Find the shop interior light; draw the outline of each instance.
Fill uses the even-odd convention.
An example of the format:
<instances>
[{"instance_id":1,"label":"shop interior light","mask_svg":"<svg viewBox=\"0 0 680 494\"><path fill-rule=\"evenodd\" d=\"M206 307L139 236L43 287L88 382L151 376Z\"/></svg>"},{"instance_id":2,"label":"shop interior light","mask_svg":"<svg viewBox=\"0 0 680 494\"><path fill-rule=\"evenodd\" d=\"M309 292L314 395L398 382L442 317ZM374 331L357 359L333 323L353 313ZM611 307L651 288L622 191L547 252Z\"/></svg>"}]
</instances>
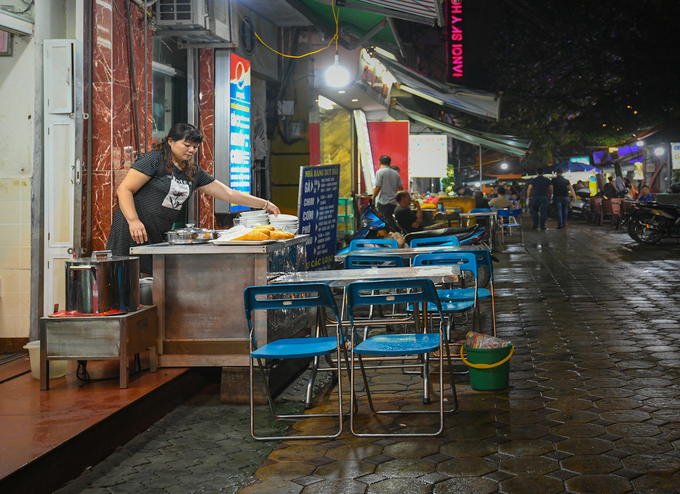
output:
<instances>
[{"instance_id":1,"label":"shop interior light","mask_svg":"<svg viewBox=\"0 0 680 494\"><path fill-rule=\"evenodd\" d=\"M481 183L480 182L476 182L475 185L477 187L481 187Z\"/></svg>"},{"instance_id":2,"label":"shop interior light","mask_svg":"<svg viewBox=\"0 0 680 494\"><path fill-rule=\"evenodd\" d=\"M618 152L618 148L616 147L610 147L609 150L610 153Z\"/></svg>"},{"instance_id":3,"label":"shop interior light","mask_svg":"<svg viewBox=\"0 0 680 494\"><path fill-rule=\"evenodd\" d=\"M344 94L347 92L344 90L339 90L338 93L340 94Z\"/></svg>"},{"instance_id":4,"label":"shop interior light","mask_svg":"<svg viewBox=\"0 0 680 494\"><path fill-rule=\"evenodd\" d=\"M325 75L326 79L326 83L331 87L344 87L348 85L349 81L349 73L345 67L340 64L339 55L336 51L334 62L326 71Z\"/></svg>"},{"instance_id":5,"label":"shop interior light","mask_svg":"<svg viewBox=\"0 0 680 494\"><path fill-rule=\"evenodd\" d=\"M353 102L358 102L359 100L355 98L355 99L350 100Z\"/></svg>"},{"instance_id":6,"label":"shop interior light","mask_svg":"<svg viewBox=\"0 0 680 494\"><path fill-rule=\"evenodd\" d=\"M662 147L658 147L654 149L654 154L657 156L661 156L665 153L665 149Z\"/></svg>"},{"instance_id":7,"label":"shop interior light","mask_svg":"<svg viewBox=\"0 0 680 494\"><path fill-rule=\"evenodd\" d=\"M318 100L318 106L323 109L328 110L332 110L335 104L334 102L327 98L321 95L319 95Z\"/></svg>"},{"instance_id":8,"label":"shop interior light","mask_svg":"<svg viewBox=\"0 0 680 494\"><path fill-rule=\"evenodd\" d=\"M509 165L505 162L501 164L501 169L505 170L508 169Z\"/></svg>"},{"instance_id":9,"label":"shop interior light","mask_svg":"<svg viewBox=\"0 0 680 494\"><path fill-rule=\"evenodd\" d=\"M640 147L643 147L644 145L644 141L640 140L638 140L637 142L636 140L636 145Z\"/></svg>"}]
</instances>

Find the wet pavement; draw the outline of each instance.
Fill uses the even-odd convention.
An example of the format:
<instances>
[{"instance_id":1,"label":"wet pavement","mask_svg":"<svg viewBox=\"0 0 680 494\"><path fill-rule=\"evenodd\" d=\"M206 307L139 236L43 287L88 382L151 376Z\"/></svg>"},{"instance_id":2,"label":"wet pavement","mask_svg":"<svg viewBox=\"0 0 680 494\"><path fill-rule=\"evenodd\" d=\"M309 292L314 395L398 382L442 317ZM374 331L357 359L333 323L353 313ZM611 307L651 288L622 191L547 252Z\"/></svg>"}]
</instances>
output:
<instances>
[{"instance_id":1,"label":"wet pavement","mask_svg":"<svg viewBox=\"0 0 680 494\"><path fill-rule=\"evenodd\" d=\"M112 493L121 492L170 493L208 492L277 493L536 493L680 493L680 294L677 281L680 271L680 244L668 240L657 246L637 246L624 232L573 222L565 230L526 231L524 248L513 234L495 269L498 335L515 343L516 350L511 360L510 387L498 392L472 391L467 376L457 376L460 410L447 418L444 434L436 438L356 438L347 431L335 441L254 442L249 436L247 407L220 405L215 395L204 394L179 408L58 493ZM391 371L370 372L371 389L381 393L377 401L409 409L422 407L420 378ZM420 430L433 422L432 418L377 418L370 416L363 397L357 428L381 431ZM308 419L296 423L290 433L319 433L334 426L332 419ZM288 409L299 405L292 400L294 388L282 401ZM332 399L325 397L315 411L332 408ZM264 408L257 418L272 430Z\"/></svg>"}]
</instances>

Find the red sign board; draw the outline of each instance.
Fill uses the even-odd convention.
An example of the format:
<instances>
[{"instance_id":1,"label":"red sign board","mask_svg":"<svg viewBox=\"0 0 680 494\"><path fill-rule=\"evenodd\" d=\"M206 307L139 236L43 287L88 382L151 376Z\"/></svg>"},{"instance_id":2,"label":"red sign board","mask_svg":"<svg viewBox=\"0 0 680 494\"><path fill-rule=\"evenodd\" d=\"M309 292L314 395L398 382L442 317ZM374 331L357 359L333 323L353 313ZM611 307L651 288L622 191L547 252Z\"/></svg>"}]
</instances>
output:
<instances>
[{"instance_id":1,"label":"red sign board","mask_svg":"<svg viewBox=\"0 0 680 494\"><path fill-rule=\"evenodd\" d=\"M447 16L449 36L448 37L448 64L449 69L448 76L454 80L464 77L463 23L463 5L462 0L448 0L447 5Z\"/></svg>"}]
</instances>

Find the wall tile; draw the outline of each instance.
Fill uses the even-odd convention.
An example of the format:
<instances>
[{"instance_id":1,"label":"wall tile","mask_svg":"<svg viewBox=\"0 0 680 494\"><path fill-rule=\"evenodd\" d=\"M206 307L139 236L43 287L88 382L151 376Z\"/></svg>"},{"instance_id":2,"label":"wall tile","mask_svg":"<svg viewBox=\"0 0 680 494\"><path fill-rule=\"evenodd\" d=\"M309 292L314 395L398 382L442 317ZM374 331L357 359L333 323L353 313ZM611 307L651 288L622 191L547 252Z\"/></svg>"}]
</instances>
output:
<instances>
[{"instance_id":1,"label":"wall tile","mask_svg":"<svg viewBox=\"0 0 680 494\"><path fill-rule=\"evenodd\" d=\"M16 269L20 267L21 257L20 247L0 246L0 269Z\"/></svg>"},{"instance_id":2,"label":"wall tile","mask_svg":"<svg viewBox=\"0 0 680 494\"><path fill-rule=\"evenodd\" d=\"M0 224L21 224L21 211L22 201L0 201Z\"/></svg>"},{"instance_id":3,"label":"wall tile","mask_svg":"<svg viewBox=\"0 0 680 494\"><path fill-rule=\"evenodd\" d=\"M20 205L20 223L23 225L30 225L31 221L31 205L30 201L21 200Z\"/></svg>"},{"instance_id":4,"label":"wall tile","mask_svg":"<svg viewBox=\"0 0 680 494\"><path fill-rule=\"evenodd\" d=\"M22 328L22 317L17 314L8 314L0 313L0 335L5 338L26 337L29 333L29 324Z\"/></svg>"},{"instance_id":5,"label":"wall tile","mask_svg":"<svg viewBox=\"0 0 680 494\"><path fill-rule=\"evenodd\" d=\"M111 169L112 163L111 134L112 136L112 85L109 83L93 83L93 107L92 111L93 127L93 140L92 144L93 162L92 169L102 171Z\"/></svg>"},{"instance_id":6,"label":"wall tile","mask_svg":"<svg viewBox=\"0 0 680 494\"><path fill-rule=\"evenodd\" d=\"M0 202L5 201L19 201L21 198L20 179L11 178L9 179L0 179Z\"/></svg>"},{"instance_id":7,"label":"wall tile","mask_svg":"<svg viewBox=\"0 0 680 494\"><path fill-rule=\"evenodd\" d=\"M113 211L112 198L113 191L111 178L112 174L111 170L102 172L93 172L93 210L92 214L93 220L92 228L93 250L104 250L111 225Z\"/></svg>"},{"instance_id":8,"label":"wall tile","mask_svg":"<svg viewBox=\"0 0 680 494\"><path fill-rule=\"evenodd\" d=\"M21 293L17 292L3 292L2 297L0 297L0 313L4 314L13 315L21 315Z\"/></svg>"},{"instance_id":9,"label":"wall tile","mask_svg":"<svg viewBox=\"0 0 680 494\"><path fill-rule=\"evenodd\" d=\"M30 224L20 224L19 245L22 246L31 246L31 228Z\"/></svg>"},{"instance_id":10,"label":"wall tile","mask_svg":"<svg viewBox=\"0 0 680 494\"><path fill-rule=\"evenodd\" d=\"M3 233L0 236L0 246L4 246L9 247L14 246L19 247L21 238L21 225L17 224L6 224L2 226Z\"/></svg>"},{"instance_id":11,"label":"wall tile","mask_svg":"<svg viewBox=\"0 0 680 494\"><path fill-rule=\"evenodd\" d=\"M94 36L93 57L94 61L93 68L93 82L111 82L112 78L112 22L113 12L110 0L101 0L93 2L95 19L94 26Z\"/></svg>"},{"instance_id":12,"label":"wall tile","mask_svg":"<svg viewBox=\"0 0 680 494\"><path fill-rule=\"evenodd\" d=\"M30 246L26 247L27 246L22 246L17 248L20 250L20 262L19 267L23 270L31 270L31 250Z\"/></svg>"},{"instance_id":13,"label":"wall tile","mask_svg":"<svg viewBox=\"0 0 680 494\"><path fill-rule=\"evenodd\" d=\"M28 270L13 270L18 274L19 280L19 284L18 284L20 292L30 292L31 276L31 272Z\"/></svg>"},{"instance_id":14,"label":"wall tile","mask_svg":"<svg viewBox=\"0 0 680 494\"><path fill-rule=\"evenodd\" d=\"M0 269L0 275L2 295L3 296L7 293L14 292L18 292L22 291L21 288L22 276L23 271L16 269Z\"/></svg>"}]
</instances>

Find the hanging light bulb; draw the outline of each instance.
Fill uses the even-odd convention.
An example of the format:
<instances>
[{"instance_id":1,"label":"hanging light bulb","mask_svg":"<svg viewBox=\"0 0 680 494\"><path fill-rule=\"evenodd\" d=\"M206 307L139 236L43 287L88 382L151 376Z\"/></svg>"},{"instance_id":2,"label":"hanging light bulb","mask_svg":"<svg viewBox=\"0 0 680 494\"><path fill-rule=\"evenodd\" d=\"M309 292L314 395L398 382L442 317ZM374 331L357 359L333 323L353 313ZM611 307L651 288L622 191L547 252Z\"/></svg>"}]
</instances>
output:
<instances>
[{"instance_id":1,"label":"hanging light bulb","mask_svg":"<svg viewBox=\"0 0 680 494\"><path fill-rule=\"evenodd\" d=\"M343 87L348 85L349 81L349 73L345 67L341 65L339 59L339 55L336 50L334 63L327 69L325 74L326 80L327 85L331 87Z\"/></svg>"},{"instance_id":2,"label":"hanging light bulb","mask_svg":"<svg viewBox=\"0 0 680 494\"><path fill-rule=\"evenodd\" d=\"M504 163L501 164L501 168L504 170L508 169L508 164L504 162Z\"/></svg>"}]
</instances>

